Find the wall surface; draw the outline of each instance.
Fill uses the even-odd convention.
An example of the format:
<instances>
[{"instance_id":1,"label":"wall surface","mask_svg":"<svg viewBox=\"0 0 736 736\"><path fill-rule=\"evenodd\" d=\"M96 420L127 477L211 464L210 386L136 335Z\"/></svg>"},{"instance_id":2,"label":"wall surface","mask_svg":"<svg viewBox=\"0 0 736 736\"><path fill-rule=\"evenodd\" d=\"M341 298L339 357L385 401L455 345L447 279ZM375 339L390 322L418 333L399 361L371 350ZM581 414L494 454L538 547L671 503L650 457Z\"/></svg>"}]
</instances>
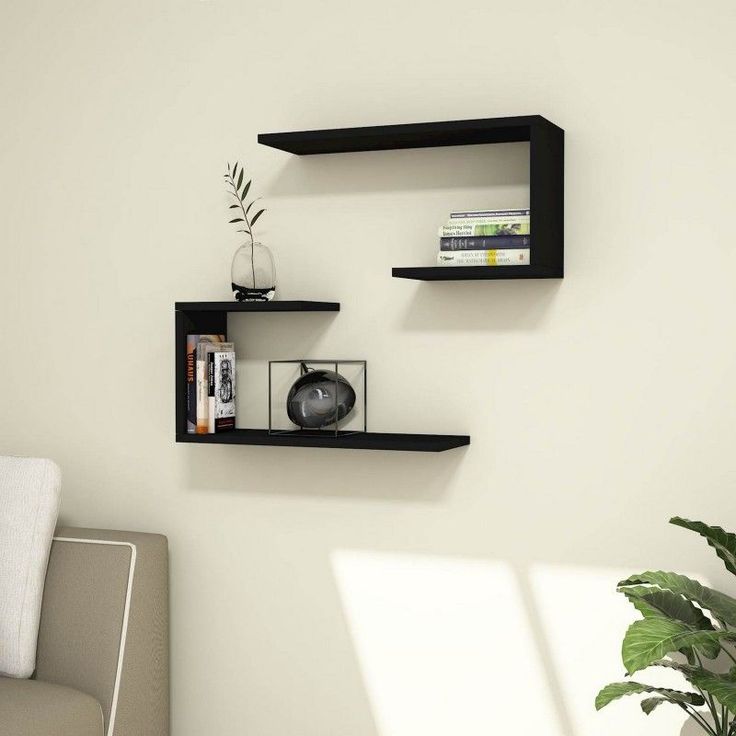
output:
<instances>
[{"instance_id":1,"label":"wall surface","mask_svg":"<svg viewBox=\"0 0 736 736\"><path fill-rule=\"evenodd\" d=\"M734 443L736 352L736 254L732 224L736 155L731 129L736 110L735 3L525 0L513 3L305 2L6 0L0 6L0 306L3 342L0 452L54 457L63 468L65 523L164 532L171 545L173 721L174 736L417 736L511 734L606 736L679 733L683 718L665 707L646 720L631 699L596 715L591 701L599 685L622 676L618 642L632 614L613 591L620 575L646 567L690 571L735 588L702 541L665 523L675 513L736 527ZM174 444L173 302L229 298L229 262L239 240L228 224L222 172L235 157L245 161L266 204L260 236L276 253L280 298L339 299L340 314L242 316L231 323L239 354L243 426L263 423L265 360L304 355L366 358L368 363L371 429L469 434L471 447L436 455ZM566 279L558 282L419 283L390 278L390 267L433 262L437 227L452 209L527 204L527 147L520 145L297 158L256 144L257 132L541 113L566 130Z\"/></svg>"}]
</instances>

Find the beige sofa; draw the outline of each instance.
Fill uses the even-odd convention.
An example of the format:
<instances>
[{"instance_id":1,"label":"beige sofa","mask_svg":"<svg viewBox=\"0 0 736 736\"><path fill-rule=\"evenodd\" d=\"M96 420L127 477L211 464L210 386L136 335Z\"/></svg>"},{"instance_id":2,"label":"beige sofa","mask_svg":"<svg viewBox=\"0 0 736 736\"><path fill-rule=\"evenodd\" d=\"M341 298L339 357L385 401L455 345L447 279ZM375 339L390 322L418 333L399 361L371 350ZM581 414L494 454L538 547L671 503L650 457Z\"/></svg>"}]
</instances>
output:
<instances>
[{"instance_id":1,"label":"beige sofa","mask_svg":"<svg viewBox=\"0 0 736 736\"><path fill-rule=\"evenodd\" d=\"M34 677L29 680L0 678L0 735L5 736L169 736L168 628L168 555L166 538L159 535L59 527L54 536L46 579Z\"/></svg>"}]
</instances>

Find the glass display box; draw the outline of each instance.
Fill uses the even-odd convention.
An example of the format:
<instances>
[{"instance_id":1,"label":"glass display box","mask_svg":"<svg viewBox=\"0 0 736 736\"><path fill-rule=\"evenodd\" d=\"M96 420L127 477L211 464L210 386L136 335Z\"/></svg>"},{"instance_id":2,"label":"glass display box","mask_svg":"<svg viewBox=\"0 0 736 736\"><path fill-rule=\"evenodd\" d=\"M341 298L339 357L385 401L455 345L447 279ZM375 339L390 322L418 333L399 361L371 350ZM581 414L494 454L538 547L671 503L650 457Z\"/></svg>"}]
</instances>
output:
<instances>
[{"instance_id":1,"label":"glass display box","mask_svg":"<svg viewBox=\"0 0 736 736\"><path fill-rule=\"evenodd\" d=\"M350 435L367 431L367 362L363 360L294 359L269 361L268 390L269 402L269 434L320 434L329 433L337 437Z\"/></svg>"}]
</instances>

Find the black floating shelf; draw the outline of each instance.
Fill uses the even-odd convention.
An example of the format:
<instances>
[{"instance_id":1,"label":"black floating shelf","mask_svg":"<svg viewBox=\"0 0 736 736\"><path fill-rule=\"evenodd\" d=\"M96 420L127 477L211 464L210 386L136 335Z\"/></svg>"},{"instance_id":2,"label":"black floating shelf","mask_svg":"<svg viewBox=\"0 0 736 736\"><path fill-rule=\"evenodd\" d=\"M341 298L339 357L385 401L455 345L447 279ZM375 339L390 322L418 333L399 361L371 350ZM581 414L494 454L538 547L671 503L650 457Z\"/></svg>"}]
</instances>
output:
<instances>
[{"instance_id":1,"label":"black floating shelf","mask_svg":"<svg viewBox=\"0 0 736 736\"><path fill-rule=\"evenodd\" d=\"M303 311L334 312L340 310L340 302L308 301L298 300L296 301L241 302L234 301L230 302L175 302L176 311L211 312L290 312Z\"/></svg>"},{"instance_id":2,"label":"black floating shelf","mask_svg":"<svg viewBox=\"0 0 736 736\"><path fill-rule=\"evenodd\" d=\"M465 435L408 434L367 432L337 437L332 432L324 431L294 432L286 434L269 434L268 429L237 429L233 431L203 435L184 433L177 433L177 442L210 444L228 444L291 447L307 447L424 452L439 452L471 444L470 437Z\"/></svg>"},{"instance_id":3,"label":"black floating shelf","mask_svg":"<svg viewBox=\"0 0 736 736\"><path fill-rule=\"evenodd\" d=\"M463 145L517 142L530 142L535 127L552 124L540 115L529 116L403 124L259 134L258 143L299 155L338 153Z\"/></svg>"},{"instance_id":4,"label":"black floating shelf","mask_svg":"<svg viewBox=\"0 0 736 736\"><path fill-rule=\"evenodd\" d=\"M540 115L525 116L303 131L259 134L259 143L298 155L305 155L519 142L529 142L529 163L530 225L532 234L531 265L522 267L435 267L393 268L393 277L432 281L564 278L564 130Z\"/></svg>"},{"instance_id":5,"label":"black floating shelf","mask_svg":"<svg viewBox=\"0 0 736 736\"><path fill-rule=\"evenodd\" d=\"M392 277L426 281L486 280L523 279L543 279L562 278L563 274L560 269L539 267L530 264L529 266L478 266L444 267L440 266L418 267L401 267L392 269Z\"/></svg>"},{"instance_id":6,"label":"black floating shelf","mask_svg":"<svg viewBox=\"0 0 736 736\"><path fill-rule=\"evenodd\" d=\"M284 434L269 434L268 429L238 429L229 432L201 435L187 433L186 356L187 334L221 334L228 336L228 314L235 313L297 312L303 311L320 312L336 312L340 310L339 302L296 301L242 302L175 302L176 356L176 441L181 443L222 444L291 447L310 447L431 452L438 452L470 444L469 436L418 434L375 433L359 433L337 437L330 431L301 431Z\"/></svg>"}]
</instances>

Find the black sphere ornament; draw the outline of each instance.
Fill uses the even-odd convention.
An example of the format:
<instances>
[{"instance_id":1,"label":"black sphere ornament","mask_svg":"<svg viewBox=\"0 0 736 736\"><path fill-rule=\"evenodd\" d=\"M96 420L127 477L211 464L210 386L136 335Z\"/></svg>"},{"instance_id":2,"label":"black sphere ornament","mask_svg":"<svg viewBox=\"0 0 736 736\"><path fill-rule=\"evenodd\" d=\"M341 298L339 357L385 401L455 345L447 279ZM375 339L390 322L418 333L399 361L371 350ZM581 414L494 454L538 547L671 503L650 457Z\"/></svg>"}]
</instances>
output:
<instances>
[{"instance_id":1,"label":"black sphere ornament","mask_svg":"<svg viewBox=\"0 0 736 736\"><path fill-rule=\"evenodd\" d=\"M287 399L287 413L290 420L303 429L319 429L333 424L343 419L353 410L356 400L356 393L348 381L338 372L320 369L310 369L302 362L301 367L302 375L294 383L289 391Z\"/></svg>"}]
</instances>

